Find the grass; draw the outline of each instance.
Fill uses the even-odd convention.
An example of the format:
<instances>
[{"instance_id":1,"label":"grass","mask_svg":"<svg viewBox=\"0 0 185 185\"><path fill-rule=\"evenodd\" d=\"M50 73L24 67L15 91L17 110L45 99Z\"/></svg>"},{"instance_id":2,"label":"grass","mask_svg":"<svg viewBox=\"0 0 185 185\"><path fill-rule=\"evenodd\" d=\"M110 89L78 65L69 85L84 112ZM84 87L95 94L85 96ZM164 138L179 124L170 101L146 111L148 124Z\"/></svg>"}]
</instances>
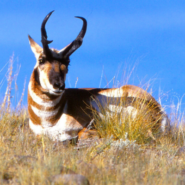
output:
<instances>
[{"instance_id":1,"label":"grass","mask_svg":"<svg viewBox=\"0 0 185 185\"><path fill-rule=\"evenodd\" d=\"M29 128L28 123L28 116L26 108L19 108L19 111L14 111L9 103L9 99L6 97L6 101L2 103L0 111L1 115L0 120L0 184L51 184L54 176L61 173L63 167L68 168L79 174L86 176L91 184L95 185L116 184L156 184L185 184L185 155L178 150L184 145L185 131L183 116L179 116L177 112L172 113L173 118L169 118L176 124L181 123L180 127L173 126L173 129L167 134L157 138L154 143L151 138L146 135L147 130L154 127L156 122L152 123L148 125L143 123L143 119L148 112L142 110L137 118L127 117L121 120L124 124L120 124L120 117L118 113L111 116L105 116L105 119L101 119L95 115L99 134L104 138L92 141L95 144L88 147L79 149L75 146L70 144L57 143L44 136L40 138L36 138ZM151 107L148 111L154 110L150 105L144 102L145 108ZM11 91L7 90L8 93L4 95L11 97Z\"/></svg>"},{"instance_id":2,"label":"grass","mask_svg":"<svg viewBox=\"0 0 185 185\"><path fill-rule=\"evenodd\" d=\"M103 112L103 116L100 117L96 111L94 111L94 117L96 121L95 127L98 131L100 136L103 138L108 138L112 135L114 139L124 139L125 135L127 135L128 139L131 140L137 140L137 143L146 143L150 140L156 138L152 135L154 134L156 136L160 134L160 124L159 124L162 118L162 113L161 115L158 106L154 104L153 103L152 101L140 100L134 99L128 102L126 98L122 98L120 99L122 100L118 99L117 100L116 106L111 106L111 103L108 103L109 107L106 108L96 101L101 112ZM134 107L136 109L130 109L131 114L128 114L128 111L123 108L124 105L125 107L128 103ZM156 113L157 110L157 115Z\"/></svg>"}]
</instances>

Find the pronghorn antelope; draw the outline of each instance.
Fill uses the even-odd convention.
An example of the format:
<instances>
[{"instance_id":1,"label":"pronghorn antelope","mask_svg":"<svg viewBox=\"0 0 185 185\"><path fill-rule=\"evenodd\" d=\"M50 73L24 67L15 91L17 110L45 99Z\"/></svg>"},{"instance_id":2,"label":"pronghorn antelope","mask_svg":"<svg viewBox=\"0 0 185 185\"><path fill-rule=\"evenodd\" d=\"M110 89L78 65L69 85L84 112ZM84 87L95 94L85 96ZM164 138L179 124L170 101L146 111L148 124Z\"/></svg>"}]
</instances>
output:
<instances>
[{"instance_id":1,"label":"pronghorn antelope","mask_svg":"<svg viewBox=\"0 0 185 185\"><path fill-rule=\"evenodd\" d=\"M41 47L29 36L29 42L32 50L36 58L36 64L32 73L31 76L28 89L28 101L29 123L30 127L37 136L43 134L47 135L54 140L63 141L72 139L82 135L88 131L90 135L91 130L86 129L93 118L93 111L97 111L100 115L102 114L98 104L104 106L108 105L110 110L113 111L116 106L116 102L126 100L120 104L119 103L120 111L132 112L134 109L137 117L137 109L132 102L138 99L149 103L155 107L150 114L154 121L157 114L161 116L157 122L161 129L166 124L167 118L165 114L164 114L160 105L149 93L139 87L131 85L126 85L119 88L105 89L98 88L92 89L65 89L65 81L68 70L68 66L70 62L69 58L72 53L81 46L84 36L86 32L87 24L86 20L82 17L75 17L83 20L83 25L81 30L75 40L61 50L50 49L48 45L53 41L48 41L45 26L52 12L50 12L43 21L41 27L41 40L43 48Z\"/></svg>"}]
</instances>

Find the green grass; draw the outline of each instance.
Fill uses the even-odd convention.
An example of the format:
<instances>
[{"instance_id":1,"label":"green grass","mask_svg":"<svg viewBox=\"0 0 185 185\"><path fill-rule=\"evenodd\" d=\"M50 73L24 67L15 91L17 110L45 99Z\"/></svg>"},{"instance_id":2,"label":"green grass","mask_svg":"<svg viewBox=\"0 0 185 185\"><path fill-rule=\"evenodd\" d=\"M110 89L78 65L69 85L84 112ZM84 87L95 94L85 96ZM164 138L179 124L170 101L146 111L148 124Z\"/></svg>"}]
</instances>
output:
<instances>
[{"instance_id":1,"label":"green grass","mask_svg":"<svg viewBox=\"0 0 185 185\"><path fill-rule=\"evenodd\" d=\"M178 128L174 126L172 130L167 134L157 138L155 142L146 134L148 129L153 127L156 123L148 124L143 124L143 120L147 111L140 111L138 118L127 117L121 120L124 124L120 124L120 116L115 114L105 119L100 119L95 115L98 131L102 138L97 140L91 140L91 145L87 147L78 149L75 145L52 142L48 137L36 138L28 126L28 116L26 108L20 108L19 111L13 111L9 106L7 97L4 107L1 107L0 130L0 184L51 184L54 176L61 173L62 167L66 167L79 174L86 176L91 184L96 185L101 185L110 184L114 185L131 184L146 184L150 185L155 184L185 184L185 154L181 155L177 153L178 149L184 145L185 127L182 126ZM180 120L176 112L175 115L175 124L180 123L184 123L182 116Z\"/></svg>"}]
</instances>

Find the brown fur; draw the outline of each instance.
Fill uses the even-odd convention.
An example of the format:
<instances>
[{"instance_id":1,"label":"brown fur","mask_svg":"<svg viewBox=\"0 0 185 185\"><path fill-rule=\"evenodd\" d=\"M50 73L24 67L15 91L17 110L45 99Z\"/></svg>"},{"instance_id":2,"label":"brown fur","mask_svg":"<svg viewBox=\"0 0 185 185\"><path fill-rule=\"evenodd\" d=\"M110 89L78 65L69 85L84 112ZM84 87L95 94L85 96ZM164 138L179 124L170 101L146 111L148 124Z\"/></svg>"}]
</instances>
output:
<instances>
[{"instance_id":1,"label":"brown fur","mask_svg":"<svg viewBox=\"0 0 185 185\"><path fill-rule=\"evenodd\" d=\"M48 121L53 125L58 121L63 113L68 114L68 122L74 126L74 128L79 128L79 136L82 140L82 138L93 137L91 136L96 135L95 132L88 131L86 128L89 123L93 117L93 113L90 107L91 107L90 102L94 96L95 99L97 95L101 96L105 93L111 94L111 92L116 89L97 89L89 88L85 89L65 89L65 90L59 103L52 107L47 108L40 105L31 98L28 92L28 110L30 118L34 124L38 125L42 125L40 118L35 115L31 108L31 105L35 107L40 110L51 111L55 110L56 108L60 107L56 115L49 117ZM160 114L161 107L153 97L148 93L144 90L138 87L130 85L126 85L120 88L123 90L119 97L126 100L130 97L138 99L138 98L143 99L148 102L155 107L152 113L151 121L154 117L155 120L155 115ZM46 101L52 101L59 97L46 93L41 86L35 80L34 73L33 73L30 80L32 83L32 90L40 97ZM129 100L128 104L124 104L125 108L131 104ZM131 100L132 106L134 106L133 100ZM64 112L64 108L67 103L67 107ZM105 97L112 99L114 97ZM74 131L68 131L72 133Z\"/></svg>"},{"instance_id":2,"label":"brown fur","mask_svg":"<svg viewBox=\"0 0 185 185\"><path fill-rule=\"evenodd\" d=\"M78 134L78 139L81 140L85 140L91 138L99 137L97 130L90 130L86 128L83 128Z\"/></svg>"},{"instance_id":3,"label":"brown fur","mask_svg":"<svg viewBox=\"0 0 185 185\"><path fill-rule=\"evenodd\" d=\"M57 71L57 74L60 70L59 65L59 63L54 63L53 66L54 64L54 69L56 73Z\"/></svg>"},{"instance_id":4,"label":"brown fur","mask_svg":"<svg viewBox=\"0 0 185 185\"><path fill-rule=\"evenodd\" d=\"M64 105L62 106L60 105L67 103L68 103L68 107L66 111L68 112L68 114L73 116L73 118L85 126L90 120L92 116L92 112L90 111L89 110L90 104L90 100L92 96L96 96L95 97L99 94L106 92L113 92L111 91L115 89L92 89L88 88L90 89L66 89L60 102L55 106L50 108L46 108L35 103L29 95L28 93L28 105L32 105L37 108L39 109L43 109L49 111L51 111L55 109L59 106L61 107L55 119L53 117L52 120L56 122L62 113ZM121 96L123 98L134 97L144 99L148 101L153 101L151 102L155 103L159 108L160 106L152 96L148 93L139 87L128 85L122 87L123 93ZM31 79L31 80L34 85L33 86L33 90L35 93L46 101L51 101L58 97L50 95L42 91L42 89L39 85L39 84L34 81L33 73Z\"/></svg>"}]
</instances>

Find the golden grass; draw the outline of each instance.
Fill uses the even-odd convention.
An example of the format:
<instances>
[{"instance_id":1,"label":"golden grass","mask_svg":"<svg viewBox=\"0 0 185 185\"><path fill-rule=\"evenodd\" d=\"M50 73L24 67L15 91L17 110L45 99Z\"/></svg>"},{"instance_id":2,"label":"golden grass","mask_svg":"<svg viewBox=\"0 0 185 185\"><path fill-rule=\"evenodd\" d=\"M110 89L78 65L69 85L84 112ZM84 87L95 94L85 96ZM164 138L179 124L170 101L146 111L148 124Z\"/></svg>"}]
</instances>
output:
<instances>
[{"instance_id":1,"label":"golden grass","mask_svg":"<svg viewBox=\"0 0 185 185\"><path fill-rule=\"evenodd\" d=\"M115 102L113 106L111 100L107 99L106 102L108 102L108 106L104 106L105 103L101 104L98 100L94 100L98 106L100 111L102 112L102 117L95 111L93 111L94 115L95 121L94 127L98 130L100 137L104 138L108 138L111 136L115 139L125 139L126 134L128 139L134 141L135 139L138 143L143 144L151 141L151 139L155 140L155 136L161 135L160 122L163 115L159 108L159 105L152 101L141 100L133 98L128 101L128 98L115 98ZM135 108L131 109L130 105ZM123 107L128 107L126 108Z\"/></svg>"},{"instance_id":2,"label":"golden grass","mask_svg":"<svg viewBox=\"0 0 185 185\"><path fill-rule=\"evenodd\" d=\"M150 120L146 114L150 113L153 109L150 105L144 102L144 106L152 108L147 111L141 111L136 118L131 117L121 118L121 115L115 113L111 116L105 116L105 119L101 119L95 115L98 130L103 139L93 141L95 144L79 150L73 145L53 142L48 138L44 136L37 138L30 130L28 126L28 116L26 108L22 108L18 111L7 111L8 104L0 110L1 115L0 120L0 184L19 184L23 185L28 184L52 184L53 176L59 174L63 166L68 168L79 174L86 176L92 185L101 185L108 184L112 185L133 184L146 184L150 185L155 184L185 184L185 157L184 152L181 153L177 150L184 145L185 131L184 125L178 128L174 126L170 133L161 137L158 137L156 142L151 142L151 138L146 135L146 130L155 127L156 122L149 124L145 124L146 118ZM175 115L178 119L172 119L184 123L182 116L180 120L177 113ZM120 121L124 123L120 125Z\"/></svg>"},{"instance_id":3,"label":"golden grass","mask_svg":"<svg viewBox=\"0 0 185 185\"><path fill-rule=\"evenodd\" d=\"M0 122L0 183L35 184L51 184L53 176L60 173L63 166L64 166L78 173L86 176L89 180L91 184L173 184L179 184L184 181L185 166L184 159L185 159L184 155L176 156L177 151L184 143L182 137L185 132L183 130L174 132L174 136L170 135L164 136L155 144L150 143L146 144L137 144L137 142L131 141L126 138L116 141L110 138L101 140L94 146L78 150L72 145L64 145L61 143L55 143L48 138L44 136L38 139L35 136L28 127L28 118L26 110L22 110L18 115L13 112L10 114L4 114L4 115Z\"/></svg>"}]
</instances>

